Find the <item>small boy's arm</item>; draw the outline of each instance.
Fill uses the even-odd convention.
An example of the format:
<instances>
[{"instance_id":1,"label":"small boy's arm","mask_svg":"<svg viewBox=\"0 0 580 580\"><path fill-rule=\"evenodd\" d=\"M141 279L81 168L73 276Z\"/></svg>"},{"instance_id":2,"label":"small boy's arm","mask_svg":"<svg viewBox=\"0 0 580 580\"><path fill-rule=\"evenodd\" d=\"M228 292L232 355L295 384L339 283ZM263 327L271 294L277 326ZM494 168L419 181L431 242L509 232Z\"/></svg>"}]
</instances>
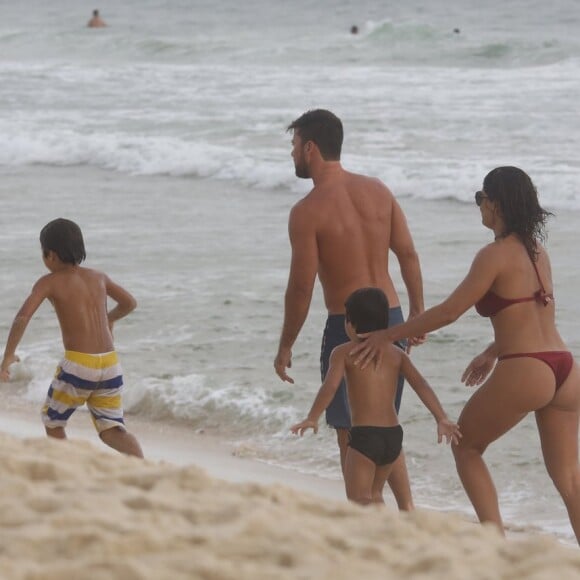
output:
<instances>
[{"instance_id":1,"label":"small boy's arm","mask_svg":"<svg viewBox=\"0 0 580 580\"><path fill-rule=\"evenodd\" d=\"M38 308L47 296L47 284L44 279L40 279L34 286L30 294L21 307L14 319L9 333L2 361L0 364L0 380L5 381L9 379L8 369L11 364L19 360L15 353L30 320Z\"/></svg>"},{"instance_id":2,"label":"small boy's arm","mask_svg":"<svg viewBox=\"0 0 580 580\"><path fill-rule=\"evenodd\" d=\"M429 384L413 364L407 355L403 353L403 359L401 367L401 372L424 404L434 417L437 423L437 427L438 443L441 443L444 436L449 444L449 441L457 444L462 436L459 429L458 425L449 420L437 396Z\"/></svg>"},{"instance_id":3,"label":"small boy's arm","mask_svg":"<svg viewBox=\"0 0 580 580\"><path fill-rule=\"evenodd\" d=\"M118 304L107 313L109 324L111 325L118 320L126 316L136 308L137 304L136 300L129 292L106 276L105 279L107 295Z\"/></svg>"},{"instance_id":4,"label":"small boy's arm","mask_svg":"<svg viewBox=\"0 0 580 580\"><path fill-rule=\"evenodd\" d=\"M447 417L435 393L426 380L417 369L406 354L403 354L401 368L401 372L409 384L413 389L423 403L435 418L437 422Z\"/></svg>"},{"instance_id":5,"label":"small boy's arm","mask_svg":"<svg viewBox=\"0 0 580 580\"><path fill-rule=\"evenodd\" d=\"M344 358L343 354L339 352L335 349L331 354L329 361L329 369L322 385L321 386L308 415L308 420L313 420L317 422L320 416L326 409L334 397L337 391L345 371Z\"/></svg>"},{"instance_id":6,"label":"small boy's arm","mask_svg":"<svg viewBox=\"0 0 580 580\"><path fill-rule=\"evenodd\" d=\"M345 369L344 358L345 352L337 352L336 348L331 354L329 362L329 368L326 377L317 394L306 419L300 423L291 428L291 432L303 434L306 429L310 427L316 433L318 429L318 422L319 418L331 402L337 391L344 374Z\"/></svg>"}]
</instances>

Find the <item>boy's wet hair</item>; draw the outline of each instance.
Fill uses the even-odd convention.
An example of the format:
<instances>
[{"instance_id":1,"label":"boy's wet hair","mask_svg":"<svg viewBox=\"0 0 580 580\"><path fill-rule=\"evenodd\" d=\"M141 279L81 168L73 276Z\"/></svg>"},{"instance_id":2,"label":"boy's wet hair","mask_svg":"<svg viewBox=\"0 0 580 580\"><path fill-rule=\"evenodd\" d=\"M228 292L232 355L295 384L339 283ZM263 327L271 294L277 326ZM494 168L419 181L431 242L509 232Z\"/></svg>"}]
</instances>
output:
<instances>
[{"instance_id":1,"label":"boy's wet hair","mask_svg":"<svg viewBox=\"0 0 580 580\"><path fill-rule=\"evenodd\" d=\"M75 223L70 220L63 218L57 218L44 226L40 233L40 241L43 252L46 258L48 251L54 251L63 263L67 263L75 265L80 264L86 257L84 242L80 227Z\"/></svg>"},{"instance_id":2,"label":"boy's wet hair","mask_svg":"<svg viewBox=\"0 0 580 580\"><path fill-rule=\"evenodd\" d=\"M345 303L346 313L346 320L352 324L357 333L365 333L388 328L389 320L389 305L388 300L385 294L380 288L369 287L359 289L352 293L347 299Z\"/></svg>"}]
</instances>

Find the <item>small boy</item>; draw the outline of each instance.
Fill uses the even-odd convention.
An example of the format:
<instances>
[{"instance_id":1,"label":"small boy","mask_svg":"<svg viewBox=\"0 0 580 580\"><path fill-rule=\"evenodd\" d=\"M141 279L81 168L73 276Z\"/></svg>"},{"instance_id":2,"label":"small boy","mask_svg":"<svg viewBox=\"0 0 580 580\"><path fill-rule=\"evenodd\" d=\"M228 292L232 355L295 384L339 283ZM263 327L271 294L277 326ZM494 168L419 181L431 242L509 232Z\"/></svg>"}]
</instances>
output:
<instances>
[{"instance_id":1,"label":"small boy","mask_svg":"<svg viewBox=\"0 0 580 580\"><path fill-rule=\"evenodd\" d=\"M59 218L50 222L41 230L40 241L44 263L50 273L38 279L13 321L0 367L0 381L9 381L9 366L20 359L14 354L31 318L44 300L48 299L54 307L60 326L65 354L57 369L49 390L41 415L48 436L60 439L66 439L65 428L67 421L76 409L86 402L99 435L103 442L122 453L143 457L141 448L136 438L125 429L121 395L123 381L121 368L114 350L112 331L114 322L130 313L137 306L133 296L103 273L79 265L86 257L82 233L78 225L67 219ZM113 310L107 311L107 296L117 303Z\"/></svg>"},{"instance_id":2,"label":"small boy","mask_svg":"<svg viewBox=\"0 0 580 580\"><path fill-rule=\"evenodd\" d=\"M354 343L361 341L356 334L370 332L388 327L389 305L385 294L380 288L363 288L351 293L346 302L345 328L351 342L338 346L332 351L329 370L306 419L290 428L291 432L302 435L310 427L317 434L319 417L333 398L344 375L346 379L349 403L352 416L352 424L344 471L346 493L349 500L362 504L383 503L383 488L402 449L403 430L399 424L394 405L398 375L402 374L437 421L438 443L445 437L448 442L458 443L461 434L457 425L448 420L435 393L413 364L407 354L393 344L378 368L370 365L363 369L354 365L354 358L349 355Z\"/></svg>"}]
</instances>

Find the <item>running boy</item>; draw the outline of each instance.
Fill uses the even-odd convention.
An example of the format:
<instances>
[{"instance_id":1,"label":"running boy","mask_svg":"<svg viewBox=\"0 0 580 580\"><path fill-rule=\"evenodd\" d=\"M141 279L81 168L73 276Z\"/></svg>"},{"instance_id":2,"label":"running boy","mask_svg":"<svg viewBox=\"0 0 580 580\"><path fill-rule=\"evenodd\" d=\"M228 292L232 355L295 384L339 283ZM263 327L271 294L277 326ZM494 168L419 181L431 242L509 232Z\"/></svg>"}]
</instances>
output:
<instances>
[{"instance_id":1,"label":"running boy","mask_svg":"<svg viewBox=\"0 0 580 580\"><path fill-rule=\"evenodd\" d=\"M49 390L41 415L48 436L60 439L66 439L65 428L67 421L76 409L86 402L99 435L103 442L122 453L143 457L141 448L136 438L126 430L124 425L121 393L123 381L121 368L114 350L112 331L114 323L135 309L136 301L130 293L110 280L107 274L79 266L86 256L82 233L78 225L67 219L59 218L48 223L39 234L44 263L50 273L38 279L13 321L0 367L0 381L9 381L9 365L19 360L15 353L17 347L31 318L44 300L48 299L54 307L60 326L65 354L57 369ZM107 312L107 297L112 299L118 304Z\"/></svg>"},{"instance_id":2,"label":"running boy","mask_svg":"<svg viewBox=\"0 0 580 580\"><path fill-rule=\"evenodd\" d=\"M403 430L399 424L394 405L398 375L402 374L437 421L438 443L445 437L448 443L457 443L461 435L456 424L448 420L435 393L413 364L406 353L393 344L378 369L370 365L364 369L354 365L354 359L349 354L354 342L360 342L357 333L364 333L388 327L389 304L384 292L378 288L363 288L351 293L345 304L346 309L345 328L351 342L338 346L332 351L329 370L306 419L290 428L291 432L302 436L307 429L312 428L314 432L318 432L318 419L332 399L344 375L346 379L348 396L352 419L349 446L347 451L344 474L346 493L349 500L362 504L383 503L383 487L402 449Z\"/></svg>"}]
</instances>

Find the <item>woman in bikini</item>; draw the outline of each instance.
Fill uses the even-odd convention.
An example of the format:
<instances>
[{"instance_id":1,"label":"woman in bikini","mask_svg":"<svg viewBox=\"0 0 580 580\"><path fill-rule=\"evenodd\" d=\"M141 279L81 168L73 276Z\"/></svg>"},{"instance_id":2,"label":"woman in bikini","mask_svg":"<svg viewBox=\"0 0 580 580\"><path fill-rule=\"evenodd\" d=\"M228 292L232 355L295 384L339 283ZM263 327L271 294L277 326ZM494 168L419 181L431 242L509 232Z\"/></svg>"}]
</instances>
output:
<instances>
[{"instance_id":1,"label":"woman in bikini","mask_svg":"<svg viewBox=\"0 0 580 580\"><path fill-rule=\"evenodd\" d=\"M536 189L526 172L514 167L500 167L491 171L484 180L483 189L475 194L475 200L480 209L483 225L493 231L496 239L478 252L466 277L445 301L403 324L367 335L367 339L351 351L363 368L375 359L381 360L384 345L403 338L419 336L452 323L474 305L481 316L489 317L494 331L494 342L472 361L463 374L462 381L469 386L482 385L467 402L458 421L463 437L453 448L458 474L481 522L493 522L504 533L495 487L482 456L488 446L518 423L531 411L535 412L545 464L550 477L564 500L575 535L580 544L580 468L578 460L578 437L580 394L580 371L556 329L550 262L543 245L545 223L550 214L539 206Z\"/></svg>"}]
</instances>

